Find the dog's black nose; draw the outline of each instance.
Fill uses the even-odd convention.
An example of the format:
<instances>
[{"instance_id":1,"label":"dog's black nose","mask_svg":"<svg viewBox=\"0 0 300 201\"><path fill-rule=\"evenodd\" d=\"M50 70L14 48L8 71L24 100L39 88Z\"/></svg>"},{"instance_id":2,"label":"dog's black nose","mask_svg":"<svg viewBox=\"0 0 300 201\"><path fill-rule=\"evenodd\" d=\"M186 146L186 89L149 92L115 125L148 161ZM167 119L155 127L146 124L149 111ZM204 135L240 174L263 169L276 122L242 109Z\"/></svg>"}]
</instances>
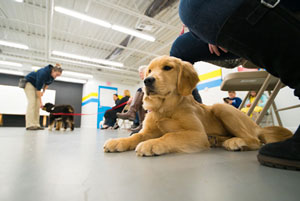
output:
<instances>
[{"instance_id":1,"label":"dog's black nose","mask_svg":"<svg viewBox=\"0 0 300 201\"><path fill-rule=\"evenodd\" d=\"M150 87L152 86L155 81L155 78L153 77L146 77L148 78L144 79L144 82L145 86Z\"/></svg>"}]
</instances>

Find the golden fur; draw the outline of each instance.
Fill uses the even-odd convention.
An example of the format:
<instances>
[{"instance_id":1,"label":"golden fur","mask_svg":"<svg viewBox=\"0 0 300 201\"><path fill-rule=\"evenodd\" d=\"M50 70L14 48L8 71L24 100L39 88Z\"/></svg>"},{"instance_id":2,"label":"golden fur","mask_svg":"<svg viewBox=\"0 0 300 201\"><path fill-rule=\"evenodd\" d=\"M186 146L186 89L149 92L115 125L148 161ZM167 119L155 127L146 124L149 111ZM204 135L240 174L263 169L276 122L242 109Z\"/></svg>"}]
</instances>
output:
<instances>
[{"instance_id":1,"label":"golden fur","mask_svg":"<svg viewBox=\"0 0 300 201\"><path fill-rule=\"evenodd\" d=\"M155 79L153 86L144 88L145 93L144 98L144 108L150 111L147 115L143 123L143 129L138 133L127 138L111 139L104 144L104 152L121 152L135 149L138 156L147 156L160 155L175 152L182 152L189 153L198 152L213 147L223 146L226 150L256 150L260 148L263 143L278 142L286 139L292 136L291 132L284 128L275 126L271 127L261 128L246 115L237 109L227 104L216 104L209 106L196 102L191 94L199 80L198 76L192 65L177 58L167 56L163 56L155 59L150 63L145 72L146 79L150 77Z\"/></svg>"}]
</instances>

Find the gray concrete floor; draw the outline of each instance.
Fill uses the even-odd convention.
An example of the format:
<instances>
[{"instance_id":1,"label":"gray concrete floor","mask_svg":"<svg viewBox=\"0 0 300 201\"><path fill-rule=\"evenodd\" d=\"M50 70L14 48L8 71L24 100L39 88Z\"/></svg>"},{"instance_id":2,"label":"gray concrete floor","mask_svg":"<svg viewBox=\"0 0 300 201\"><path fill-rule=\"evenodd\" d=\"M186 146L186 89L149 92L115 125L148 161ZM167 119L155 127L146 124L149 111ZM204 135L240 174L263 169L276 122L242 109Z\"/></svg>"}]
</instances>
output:
<instances>
[{"instance_id":1,"label":"gray concrete floor","mask_svg":"<svg viewBox=\"0 0 300 201\"><path fill-rule=\"evenodd\" d=\"M256 159L257 152L229 152L222 149L215 149L195 154L172 154L156 157L137 157L133 151L124 153L103 153L102 148L105 139L128 136L128 132L124 130L114 131L107 131L92 129L77 129L73 132L39 131L27 131L23 128L0 128L0 201L197 201L289 201L300 200L300 172L269 168L259 165Z\"/></svg>"}]
</instances>

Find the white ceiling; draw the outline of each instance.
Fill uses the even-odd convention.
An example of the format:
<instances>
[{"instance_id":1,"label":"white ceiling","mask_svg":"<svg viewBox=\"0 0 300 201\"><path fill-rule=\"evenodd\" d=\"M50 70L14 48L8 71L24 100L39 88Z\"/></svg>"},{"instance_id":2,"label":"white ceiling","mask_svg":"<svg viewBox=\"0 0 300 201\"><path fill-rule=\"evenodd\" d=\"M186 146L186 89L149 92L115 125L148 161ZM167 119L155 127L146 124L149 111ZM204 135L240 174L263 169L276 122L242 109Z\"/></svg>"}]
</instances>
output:
<instances>
[{"instance_id":1,"label":"white ceiling","mask_svg":"<svg viewBox=\"0 0 300 201\"><path fill-rule=\"evenodd\" d=\"M137 70L139 66L147 64L155 57L161 55L168 54L172 43L180 33L182 26L178 14L178 0L157 14L154 18L144 15L145 11L154 0L39 0L26 0L22 3L19 3L14 0L0 0L0 40L4 40L27 45L30 49L26 50L3 46L0 46L1 51L0 60L20 62L24 65L24 69L29 69L33 66L41 66L51 63L60 62L65 70L94 74L95 77L117 80L124 83L131 84L136 84L139 80ZM94 24L53 11L55 6L59 6L82 13L95 18L107 21L111 23L134 29L147 25L151 30L143 30L142 32L155 37L156 41L152 42L138 38L134 38L126 47L119 45L128 35L109 28L105 28ZM115 67L102 65L95 63L55 56L50 53L54 50L60 51L92 58L105 59L109 57L116 48L121 48L125 49L121 53L110 57L109 60L123 63L125 67ZM160 0L165 3L168 0Z\"/></svg>"}]
</instances>

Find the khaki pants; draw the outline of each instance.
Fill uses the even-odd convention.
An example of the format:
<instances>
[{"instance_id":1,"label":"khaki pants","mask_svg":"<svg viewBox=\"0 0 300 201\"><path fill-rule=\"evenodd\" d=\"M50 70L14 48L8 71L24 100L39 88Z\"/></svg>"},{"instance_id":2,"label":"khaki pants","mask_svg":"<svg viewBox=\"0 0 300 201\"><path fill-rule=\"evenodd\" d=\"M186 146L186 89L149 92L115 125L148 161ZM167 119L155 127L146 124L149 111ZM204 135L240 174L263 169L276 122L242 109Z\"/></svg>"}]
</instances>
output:
<instances>
[{"instance_id":1,"label":"khaki pants","mask_svg":"<svg viewBox=\"0 0 300 201\"><path fill-rule=\"evenodd\" d=\"M25 86L25 92L28 102L26 114L26 128L33 127L40 127L40 122L39 124L40 118L40 113L39 115L40 109L40 102L38 97L36 93L37 90L36 89L30 82L27 82Z\"/></svg>"}]
</instances>

